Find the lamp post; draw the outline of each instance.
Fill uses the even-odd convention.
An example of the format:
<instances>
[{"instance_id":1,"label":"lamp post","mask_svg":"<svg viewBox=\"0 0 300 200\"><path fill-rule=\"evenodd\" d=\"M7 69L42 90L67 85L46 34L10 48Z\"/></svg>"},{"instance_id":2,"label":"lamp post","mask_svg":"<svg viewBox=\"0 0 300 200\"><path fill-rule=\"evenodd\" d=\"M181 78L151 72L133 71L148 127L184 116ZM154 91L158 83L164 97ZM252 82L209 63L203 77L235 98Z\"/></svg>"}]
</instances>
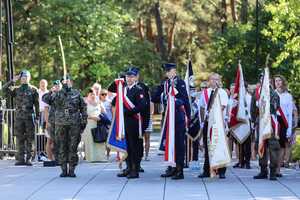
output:
<instances>
[{"instance_id":1,"label":"lamp post","mask_svg":"<svg viewBox=\"0 0 300 200\"><path fill-rule=\"evenodd\" d=\"M256 59L255 63L256 69L258 69L259 61L258 55L259 45L259 0L256 0L256 42L255 57L255 61Z\"/></svg>"}]
</instances>

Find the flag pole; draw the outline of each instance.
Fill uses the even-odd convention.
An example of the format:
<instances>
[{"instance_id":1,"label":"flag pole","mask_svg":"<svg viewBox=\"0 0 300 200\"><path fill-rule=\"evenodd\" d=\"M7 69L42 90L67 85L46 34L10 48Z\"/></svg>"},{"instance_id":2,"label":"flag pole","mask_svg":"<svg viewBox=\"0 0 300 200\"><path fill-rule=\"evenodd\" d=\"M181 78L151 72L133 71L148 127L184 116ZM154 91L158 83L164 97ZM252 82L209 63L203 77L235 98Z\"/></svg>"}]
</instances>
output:
<instances>
[{"instance_id":1,"label":"flag pole","mask_svg":"<svg viewBox=\"0 0 300 200\"><path fill-rule=\"evenodd\" d=\"M63 79L66 80L67 71L66 66L65 58L63 45L62 42L60 35L58 37L60 46L62 59L63 65Z\"/></svg>"}]
</instances>

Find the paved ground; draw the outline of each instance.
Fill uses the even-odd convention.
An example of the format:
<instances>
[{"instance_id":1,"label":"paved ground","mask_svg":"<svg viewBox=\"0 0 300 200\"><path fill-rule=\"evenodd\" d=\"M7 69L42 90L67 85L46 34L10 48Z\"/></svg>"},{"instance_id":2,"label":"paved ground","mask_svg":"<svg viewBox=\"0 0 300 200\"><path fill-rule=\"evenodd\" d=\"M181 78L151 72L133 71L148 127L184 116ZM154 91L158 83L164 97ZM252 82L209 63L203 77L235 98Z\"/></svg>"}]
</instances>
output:
<instances>
[{"instance_id":1,"label":"paved ground","mask_svg":"<svg viewBox=\"0 0 300 200\"><path fill-rule=\"evenodd\" d=\"M115 174L119 171L116 162L91 164L82 161L77 170L78 178L58 178L59 171L59 167L49 168L42 167L41 163L37 163L32 167L15 167L12 160L6 160L0 161L0 200L88 200L194 200L248 200L252 199L261 200L268 200L272 199L281 200L289 200L300 199L300 171L293 169L286 169L283 171L284 177L278 181L258 180L253 180L252 176L258 172L257 164L252 162L253 168L250 170L229 168L227 172L227 177L224 181L216 178L208 179L200 179L196 177L200 172L186 169L185 174L185 179L177 181L158 177L165 167L165 164L161 161L162 157L157 155L157 144L158 136L152 137L151 161L142 163L146 172L142 174L140 179L130 180L129 181L125 178L117 178Z\"/></svg>"}]
</instances>

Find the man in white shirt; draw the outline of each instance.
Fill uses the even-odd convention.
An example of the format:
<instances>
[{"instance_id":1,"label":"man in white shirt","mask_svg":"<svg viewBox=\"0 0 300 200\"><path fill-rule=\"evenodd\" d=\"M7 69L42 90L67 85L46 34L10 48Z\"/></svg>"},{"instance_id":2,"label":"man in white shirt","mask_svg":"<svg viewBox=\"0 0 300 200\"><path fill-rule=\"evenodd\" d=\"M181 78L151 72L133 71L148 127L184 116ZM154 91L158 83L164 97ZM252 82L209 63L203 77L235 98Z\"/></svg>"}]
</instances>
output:
<instances>
[{"instance_id":1,"label":"man in white shirt","mask_svg":"<svg viewBox=\"0 0 300 200\"><path fill-rule=\"evenodd\" d=\"M218 88L218 92L220 99L224 116L225 119L226 111L225 107L226 109L228 102L228 96L225 90L221 88L219 88L219 84L221 81L220 75L216 73L214 73L209 76L208 84L208 88L203 90L200 96L199 102L200 112L200 116L201 126L203 134L204 154L205 160L203 168L203 173L198 176L200 178L210 177L210 169L208 151L208 147L207 143L208 139L208 122L206 118L207 118L208 114L208 109L211 105L211 98L213 95L214 91ZM218 170L219 178L224 179L225 177L226 168L225 167L223 168L219 168Z\"/></svg>"},{"instance_id":2,"label":"man in white shirt","mask_svg":"<svg viewBox=\"0 0 300 200\"><path fill-rule=\"evenodd\" d=\"M48 84L47 80L43 79L41 80L40 80L38 92L39 96L39 101L40 117L40 126L42 127L42 131L44 132L46 127L45 114L45 107L48 107L48 103L47 105L42 99L43 95L49 92L47 88Z\"/></svg>"}]
</instances>

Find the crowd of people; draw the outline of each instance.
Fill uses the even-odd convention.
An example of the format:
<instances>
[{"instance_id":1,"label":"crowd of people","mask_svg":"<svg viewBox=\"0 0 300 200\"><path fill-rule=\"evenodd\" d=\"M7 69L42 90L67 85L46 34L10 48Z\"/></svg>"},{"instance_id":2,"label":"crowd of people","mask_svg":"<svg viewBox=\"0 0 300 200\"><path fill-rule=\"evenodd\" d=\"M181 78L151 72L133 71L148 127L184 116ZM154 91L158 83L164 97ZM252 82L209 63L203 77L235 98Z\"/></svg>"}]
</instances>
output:
<instances>
[{"instance_id":1,"label":"crowd of people","mask_svg":"<svg viewBox=\"0 0 300 200\"><path fill-rule=\"evenodd\" d=\"M204 166L199 178L212 177L208 144L210 139L208 115L211 109L213 98L217 94L220 98L221 109L227 142L231 157L234 151L238 162L232 167L251 169L250 160L256 160L258 155L259 123L259 114L262 107L259 103L263 75L259 75L257 84L253 87L245 82L246 94L245 108L248 118L249 132L243 141L239 141L232 132L230 121L233 108L236 104L235 83L231 84L229 89L223 88L221 77L218 73L212 73L207 80L202 82L199 88L188 94L186 83L176 74L176 64L167 63L163 65L166 73L165 79L157 86L151 90L139 78L139 68L130 66L123 75L124 85L124 94L133 107L129 108L124 99L124 117L127 147L126 169L122 170L117 177L139 178L139 173L144 171L141 165L142 159L149 161L150 137L155 104L162 104L162 132L160 149L165 151L165 160L172 160L175 164L169 166L160 177L171 177L175 180L184 178L183 168L191 161L195 165L199 165L198 161L200 149L204 151ZM4 91L15 98L16 118L14 126L17 145L16 165L31 165L32 146L35 132L34 126L38 124L47 137L46 152L49 161L57 161L61 168L61 177L76 177L75 168L78 163L78 146L81 141L84 145L84 158L89 162L109 162L111 148L106 141L95 141L103 136L107 137L110 124L114 119L116 103L120 103L116 98L117 87L116 82L112 82L108 89L103 89L100 84L94 83L83 98L79 90L73 89L71 76L65 76L60 80L54 80L49 90L47 80L41 80L38 89L30 84L30 71L24 70L12 80L3 86ZM264 142L265 150L259 158L260 173L253 178L275 180L281 176L280 167L289 167L292 146L295 142L295 131L298 121L297 107L291 94L288 90L286 79L279 74L270 79L270 108L272 116L276 116L276 128L272 129L272 135ZM189 146L186 134L193 123L198 123L196 130L198 136ZM226 178L226 166L221 166L215 172L221 179ZM174 151L170 156L170 134L174 134ZM20 86L13 85L20 79ZM191 152L191 147L193 154L188 156L187 152ZM105 128L99 127L105 123ZM136 118L138 114L142 118Z\"/></svg>"}]
</instances>

